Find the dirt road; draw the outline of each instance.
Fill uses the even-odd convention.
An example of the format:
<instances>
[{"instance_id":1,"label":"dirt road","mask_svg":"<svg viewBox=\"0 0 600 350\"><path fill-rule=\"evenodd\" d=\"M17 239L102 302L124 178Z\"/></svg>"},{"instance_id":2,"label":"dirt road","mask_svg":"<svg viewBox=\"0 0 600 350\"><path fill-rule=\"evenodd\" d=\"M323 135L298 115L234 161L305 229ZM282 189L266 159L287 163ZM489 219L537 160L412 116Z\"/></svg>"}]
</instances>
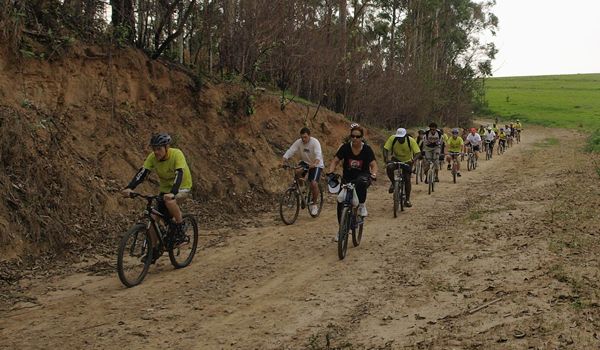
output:
<instances>
[{"instance_id":1,"label":"dirt road","mask_svg":"<svg viewBox=\"0 0 600 350\"><path fill-rule=\"evenodd\" d=\"M122 286L114 273L103 276L79 274L43 279L20 281L30 301L9 305L0 314L0 348L15 349L33 348L220 349L325 349L329 348L376 349L421 348L454 349L600 348L600 319L598 261L600 231L598 175L591 156L580 151L585 139L575 132L556 129L528 128L523 142L490 161L483 160L475 172L464 171L458 184L452 184L449 172L444 169L435 194L428 196L424 185L413 186L413 206L393 220L386 178L369 191L368 205L369 213L361 246L349 249L346 259L339 262L332 238L337 228L333 199L329 199L321 218L311 220L304 211L294 226L281 225L275 212L230 234L228 240L199 252L190 268L174 271L164 257L154 266L142 285L128 290ZM217 232L203 232L209 237Z\"/></svg>"}]
</instances>

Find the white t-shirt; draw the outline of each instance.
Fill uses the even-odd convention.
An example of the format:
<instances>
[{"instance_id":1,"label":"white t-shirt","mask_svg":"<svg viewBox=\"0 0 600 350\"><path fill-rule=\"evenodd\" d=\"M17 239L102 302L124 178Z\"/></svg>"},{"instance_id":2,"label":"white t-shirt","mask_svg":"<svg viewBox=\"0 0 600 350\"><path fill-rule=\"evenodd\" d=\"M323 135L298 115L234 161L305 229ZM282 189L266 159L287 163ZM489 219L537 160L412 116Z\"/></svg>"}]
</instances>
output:
<instances>
[{"instance_id":1,"label":"white t-shirt","mask_svg":"<svg viewBox=\"0 0 600 350\"><path fill-rule=\"evenodd\" d=\"M496 135L494 131L488 131L485 135L486 142L487 141L494 141L496 137Z\"/></svg>"},{"instance_id":2,"label":"white t-shirt","mask_svg":"<svg viewBox=\"0 0 600 350\"><path fill-rule=\"evenodd\" d=\"M309 142L306 144L303 143L301 138L295 141L291 146L285 153L283 157L286 159L289 159L295 155L299 150L300 152L301 161L302 160L312 166L318 158L317 167L322 168L324 167L323 157L320 143L315 137L310 137Z\"/></svg>"},{"instance_id":3,"label":"white t-shirt","mask_svg":"<svg viewBox=\"0 0 600 350\"><path fill-rule=\"evenodd\" d=\"M471 145L476 146L482 145L481 144L482 140L480 135L477 133L474 134L470 133L469 134L466 139Z\"/></svg>"}]
</instances>

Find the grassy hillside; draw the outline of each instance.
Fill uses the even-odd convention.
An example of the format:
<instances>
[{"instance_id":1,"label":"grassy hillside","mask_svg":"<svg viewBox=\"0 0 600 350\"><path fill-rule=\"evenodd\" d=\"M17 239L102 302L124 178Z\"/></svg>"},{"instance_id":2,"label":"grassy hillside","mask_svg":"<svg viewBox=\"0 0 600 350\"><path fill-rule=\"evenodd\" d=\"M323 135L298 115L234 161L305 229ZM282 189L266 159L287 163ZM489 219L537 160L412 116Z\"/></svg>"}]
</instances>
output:
<instances>
[{"instance_id":1,"label":"grassy hillside","mask_svg":"<svg viewBox=\"0 0 600 350\"><path fill-rule=\"evenodd\" d=\"M494 78L487 80L487 98L490 110L504 120L520 119L526 123L531 123L554 127L576 128L596 134L590 141L590 145L596 149L600 149L600 101L600 74L579 74L575 75L541 76Z\"/></svg>"}]
</instances>

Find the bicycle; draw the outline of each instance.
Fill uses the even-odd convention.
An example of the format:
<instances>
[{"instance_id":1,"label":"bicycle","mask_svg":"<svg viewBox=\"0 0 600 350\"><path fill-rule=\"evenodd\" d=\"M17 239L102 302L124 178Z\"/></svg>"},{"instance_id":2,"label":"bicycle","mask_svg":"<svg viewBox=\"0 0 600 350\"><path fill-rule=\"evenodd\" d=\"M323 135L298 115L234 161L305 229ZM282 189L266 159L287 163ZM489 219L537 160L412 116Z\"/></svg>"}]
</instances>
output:
<instances>
[{"instance_id":1,"label":"bicycle","mask_svg":"<svg viewBox=\"0 0 600 350\"><path fill-rule=\"evenodd\" d=\"M394 170L393 197L393 210L394 218L398 217L397 216L398 208L400 208L400 211L404 211L404 204L406 199L405 188L405 181L402 175L402 168L407 168L411 166L405 162L393 161L388 164L394 164L395 168ZM408 169L404 171L409 171Z\"/></svg>"},{"instance_id":2,"label":"bicycle","mask_svg":"<svg viewBox=\"0 0 600 350\"><path fill-rule=\"evenodd\" d=\"M117 270L119 278L126 287L132 287L141 283L147 274L150 265L163 254L165 250L168 251L170 262L177 269L188 266L194 257L198 243L198 229L196 219L190 214L183 214L184 238L182 242L175 243L176 226L169 216L162 213L153 206L153 202L162 200L161 196L150 196L132 192L130 198L140 197L147 200L146 208L138 220L122 237L119 245L117 259ZM150 232L153 228L158 242L155 248ZM157 221L153 216L159 217ZM158 256L153 256L156 251Z\"/></svg>"},{"instance_id":3,"label":"bicycle","mask_svg":"<svg viewBox=\"0 0 600 350\"><path fill-rule=\"evenodd\" d=\"M468 171L475 170L477 166L477 159L474 152L473 153L473 149L471 146L467 146L467 169Z\"/></svg>"},{"instance_id":4,"label":"bicycle","mask_svg":"<svg viewBox=\"0 0 600 350\"><path fill-rule=\"evenodd\" d=\"M451 155L452 161L451 171L453 178L453 183L457 183L457 178L459 163L459 156L464 156L464 153L458 152L449 152L450 157Z\"/></svg>"},{"instance_id":5,"label":"bicycle","mask_svg":"<svg viewBox=\"0 0 600 350\"><path fill-rule=\"evenodd\" d=\"M287 225L293 224L296 220L298 216L300 208L307 208L310 216L314 218L319 216L323 205L323 189L320 181L318 182L319 196L317 205L318 209L317 214L314 216L310 209L310 204L312 204L312 192L310 188L307 188L305 180L296 176L295 171L298 169L307 169L301 165L296 166L284 165L284 169L289 169L292 173L293 177L293 181L281 196L279 210L282 221Z\"/></svg>"},{"instance_id":6,"label":"bicycle","mask_svg":"<svg viewBox=\"0 0 600 350\"><path fill-rule=\"evenodd\" d=\"M426 159L429 164L429 166L428 171L426 177L426 181L428 184L428 194L430 194L435 191L434 190L435 184L434 186L436 176L436 172L438 165L438 160Z\"/></svg>"},{"instance_id":7,"label":"bicycle","mask_svg":"<svg viewBox=\"0 0 600 350\"><path fill-rule=\"evenodd\" d=\"M355 197L356 192L355 191L356 184L361 183L369 184L370 179L365 177L359 177L359 178L341 185L340 190L341 190L340 195L343 196L341 203L343 207L341 213L338 234L338 256L341 261L346 257L348 242L348 234L351 229L352 232L352 238L353 246L356 247L360 244L362 237L364 225L364 217L357 214L358 204L358 198ZM333 174L334 177L340 178L339 174ZM338 195L338 201L341 199Z\"/></svg>"},{"instance_id":8,"label":"bicycle","mask_svg":"<svg viewBox=\"0 0 600 350\"><path fill-rule=\"evenodd\" d=\"M506 149L506 140L500 140L499 143L497 150L497 154L500 155L504 153Z\"/></svg>"},{"instance_id":9,"label":"bicycle","mask_svg":"<svg viewBox=\"0 0 600 350\"><path fill-rule=\"evenodd\" d=\"M423 160L420 156L418 160L417 158L415 161L415 180L417 185L424 180Z\"/></svg>"},{"instance_id":10,"label":"bicycle","mask_svg":"<svg viewBox=\"0 0 600 350\"><path fill-rule=\"evenodd\" d=\"M517 144L518 143L522 142L521 141L521 130L517 130L516 135Z\"/></svg>"},{"instance_id":11,"label":"bicycle","mask_svg":"<svg viewBox=\"0 0 600 350\"><path fill-rule=\"evenodd\" d=\"M492 141L486 140L485 143L486 161L492 159L493 151L493 145Z\"/></svg>"}]
</instances>

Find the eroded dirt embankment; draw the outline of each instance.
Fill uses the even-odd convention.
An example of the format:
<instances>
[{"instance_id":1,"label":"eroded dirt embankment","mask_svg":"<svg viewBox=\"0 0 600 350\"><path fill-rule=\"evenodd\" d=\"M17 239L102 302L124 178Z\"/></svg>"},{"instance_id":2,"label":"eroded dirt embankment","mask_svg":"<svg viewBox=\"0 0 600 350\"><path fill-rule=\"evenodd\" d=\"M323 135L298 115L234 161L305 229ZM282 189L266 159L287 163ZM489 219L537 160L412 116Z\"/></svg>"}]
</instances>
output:
<instances>
[{"instance_id":1,"label":"eroded dirt embankment","mask_svg":"<svg viewBox=\"0 0 600 350\"><path fill-rule=\"evenodd\" d=\"M330 198L321 217L311 220L305 212L293 226L282 225L273 212L234 230L201 230L203 239L209 242L226 231L228 238L200 251L191 266L175 272L164 258L153 268L142 285L126 290L112 271L103 276L81 273L47 279L22 280L23 301L0 312L0 348L44 348L58 346L73 348L123 348L139 349L165 347L181 349L300 349L353 348L357 349L448 348L490 349L557 348L590 349L599 347L598 261L600 232L598 175L591 165L599 156L582 153L583 137L575 132L556 129L528 128L523 143L490 161L481 161L477 171L465 172L455 185L445 169L434 195L428 196L424 185L414 186L413 206L393 220L386 180L369 190L369 216L362 245L349 249L347 259L339 262L332 237L337 229L333 202Z\"/></svg>"},{"instance_id":2,"label":"eroded dirt embankment","mask_svg":"<svg viewBox=\"0 0 600 350\"><path fill-rule=\"evenodd\" d=\"M183 69L161 61L150 60L141 52L129 49L109 51L103 48L74 46L68 54L51 62L29 58L17 63L0 56L0 262L25 263L30 266L32 257L51 257L35 264L43 266L54 261L54 256L76 258L93 252L107 254L106 249L130 223L138 207L118 196L118 191L126 185L149 152L147 145L151 133L166 131L173 135L176 147L183 149L192 171L194 183L192 208L211 227L235 222L237 215L246 216L263 210L268 199L279 190L279 178L284 175L277 169L282 153L298 136L298 131L306 123L320 140L329 156L339 144L349 125L343 117L322 108L313 119L316 107L291 102L282 112L279 107L279 98L271 93L252 90L238 83L216 83L194 79ZM19 272L9 267L0 267L0 281L14 282L19 279ZM155 182L140 187L142 191L155 192ZM255 114L247 115L249 102L254 104Z\"/></svg>"}]
</instances>

